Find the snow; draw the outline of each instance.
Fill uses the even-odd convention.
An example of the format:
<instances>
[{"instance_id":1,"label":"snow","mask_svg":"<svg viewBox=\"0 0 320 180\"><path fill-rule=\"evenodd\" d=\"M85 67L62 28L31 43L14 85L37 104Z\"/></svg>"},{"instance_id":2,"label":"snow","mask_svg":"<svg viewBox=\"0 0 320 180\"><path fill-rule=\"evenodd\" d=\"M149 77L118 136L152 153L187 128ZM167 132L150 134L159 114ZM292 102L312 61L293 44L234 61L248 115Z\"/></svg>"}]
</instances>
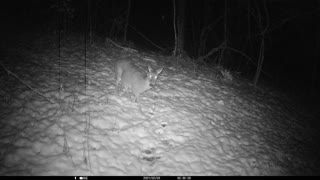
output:
<instances>
[{"instance_id":1,"label":"snow","mask_svg":"<svg viewBox=\"0 0 320 180\"><path fill-rule=\"evenodd\" d=\"M97 44L89 47L87 54L87 69L84 69L83 44L71 41L62 45L60 68L56 49L35 46L39 51L13 49L9 50L21 55L25 60L15 64L5 61L0 62L21 79L19 80L1 71L0 106L0 148L0 175L115 175L162 176L173 175L177 176L246 175L319 175L319 145L317 127L312 124L317 118L303 110L277 92L262 88L256 89L243 80L234 77L232 81L226 81L208 72L189 72L180 68L165 65L164 61L167 57L129 52ZM140 104L131 101L123 90L118 95L115 91L115 77L113 65L116 61L123 58L131 60L145 68L148 63L157 62L165 67L158 80L156 87L144 93L141 97Z\"/></svg>"}]
</instances>

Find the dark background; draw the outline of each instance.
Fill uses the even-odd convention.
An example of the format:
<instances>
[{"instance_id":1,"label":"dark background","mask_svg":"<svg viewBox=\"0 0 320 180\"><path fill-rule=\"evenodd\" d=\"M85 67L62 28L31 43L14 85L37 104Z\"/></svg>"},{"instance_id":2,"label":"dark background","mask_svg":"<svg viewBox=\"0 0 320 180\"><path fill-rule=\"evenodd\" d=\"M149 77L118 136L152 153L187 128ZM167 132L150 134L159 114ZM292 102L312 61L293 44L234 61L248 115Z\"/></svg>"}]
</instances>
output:
<instances>
[{"instance_id":1,"label":"dark background","mask_svg":"<svg viewBox=\"0 0 320 180\"><path fill-rule=\"evenodd\" d=\"M319 63L320 21L319 16L320 0L267 0L265 4L268 10L269 18L269 28L265 36L265 46L263 72L258 83L266 83L284 92L310 98L318 97L319 85ZM65 28L62 23L65 16L69 17L68 34L77 33L85 35L88 31L89 15L94 21L93 35L103 38L118 39L123 39L123 28L118 28L111 34L112 25L121 20L125 20L128 6L128 0L58 0L29 0L25 1L18 0L2 1L0 11L2 36L12 36L21 32L27 32L43 34L57 31ZM261 38L257 20L258 8L261 12L263 27L266 23L266 15L263 10L263 1L241 0L230 0L226 2L222 0L185 0L185 45L184 49L187 55L196 60L199 56L198 49L201 29L206 25L205 16L209 23L216 22L207 35L206 52L224 42L224 15L227 5L227 31L228 45L248 55L257 63ZM146 49L171 54L174 47L173 18L173 0L131 0L131 6L127 39L139 49ZM232 71L240 72L245 77L252 80L256 69L256 65L240 54L232 51L226 51L224 55L223 67ZM160 50L153 46L141 36L138 31L159 46L163 47L166 51ZM214 64L219 52L205 59L208 64ZM248 16L251 22L249 29Z\"/></svg>"}]
</instances>

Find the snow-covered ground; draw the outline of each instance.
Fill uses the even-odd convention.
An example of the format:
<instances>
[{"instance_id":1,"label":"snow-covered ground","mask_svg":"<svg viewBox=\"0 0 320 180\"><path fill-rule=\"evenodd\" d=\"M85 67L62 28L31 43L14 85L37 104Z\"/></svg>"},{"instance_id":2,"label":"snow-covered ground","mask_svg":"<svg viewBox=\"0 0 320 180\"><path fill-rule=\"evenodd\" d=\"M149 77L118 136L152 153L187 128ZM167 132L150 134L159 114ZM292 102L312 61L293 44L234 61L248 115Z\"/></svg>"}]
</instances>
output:
<instances>
[{"instance_id":1,"label":"snow-covered ground","mask_svg":"<svg viewBox=\"0 0 320 180\"><path fill-rule=\"evenodd\" d=\"M231 81L224 80L212 72L193 72L166 65L169 57L160 56L139 52L135 53L122 50L116 47L95 43L87 48L86 69L84 57L85 53L83 40L70 40L61 42L59 62L59 49L55 41L34 41L24 46L20 44L2 50L1 62L7 70L1 67L0 74L0 175L155 175L159 176L172 175L320 175L318 134L315 117L284 96L263 88L256 89L243 80L236 77ZM120 59L130 59L143 69L149 63L164 68L155 88L146 92L141 96L140 105L130 100L123 90L118 95L115 91L115 82L114 63Z\"/></svg>"}]
</instances>

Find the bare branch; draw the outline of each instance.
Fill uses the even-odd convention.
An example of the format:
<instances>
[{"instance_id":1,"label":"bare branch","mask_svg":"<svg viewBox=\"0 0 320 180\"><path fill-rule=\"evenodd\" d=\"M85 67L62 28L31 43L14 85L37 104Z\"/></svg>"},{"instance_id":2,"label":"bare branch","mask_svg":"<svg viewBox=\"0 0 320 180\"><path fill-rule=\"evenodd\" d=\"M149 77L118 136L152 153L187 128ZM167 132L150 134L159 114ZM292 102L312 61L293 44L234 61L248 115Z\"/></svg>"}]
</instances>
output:
<instances>
[{"instance_id":1,"label":"bare branch","mask_svg":"<svg viewBox=\"0 0 320 180\"><path fill-rule=\"evenodd\" d=\"M138 51L130 48L129 48L121 46L112 41L111 39L107 38L105 39L109 41L116 46L125 50L133 52L137 52Z\"/></svg>"},{"instance_id":2,"label":"bare branch","mask_svg":"<svg viewBox=\"0 0 320 180\"><path fill-rule=\"evenodd\" d=\"M253 58L251 58L247 55L239 50L233 48L228 46L226 46L226 48L238 53L245 57L252 63L256 66L258 65L251 59ZM268 73L262 70L260 71L269 77L272 78L272 76Z\"/></svg>"},{"instance_id":3,"label":"bare branch","mask_svg":"<svg viewBox=\"0 0 320 180\"><path fill-rule=\"evenodd\" d=\"M131 26L129 27L132 28L134 30L146 40L153 45L158 48L164 51L166 51L166 49L162 47L161 47L158 45L157 45L149 39L135 28Z\"/></svg>"},{"instance_id":4,"label":"bare branch","mask_svg":"<svg viewBox=\"0 0 320 180\"><path fill-rule=\"evenodd\" d=\"M207 54L203 56L198 58L199 59L204 59L210 56L214 53L221 49L223 46L224 42L222 42L219 46L219 47L212 48Z\"/></svg>"}]
</instances>

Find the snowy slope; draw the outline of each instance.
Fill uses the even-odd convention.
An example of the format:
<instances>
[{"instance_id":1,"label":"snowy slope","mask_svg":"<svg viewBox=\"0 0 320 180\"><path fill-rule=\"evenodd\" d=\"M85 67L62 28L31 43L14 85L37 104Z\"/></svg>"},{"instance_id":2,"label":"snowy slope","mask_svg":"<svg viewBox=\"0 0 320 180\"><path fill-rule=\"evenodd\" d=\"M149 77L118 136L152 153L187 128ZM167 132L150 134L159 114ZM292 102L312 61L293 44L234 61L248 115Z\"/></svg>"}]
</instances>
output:
<instances>
[{"instance_id":1,"label":"snowy slope","mask_svg":"<svg viewBox=\"0 0 320 180\"><path fill-rule=\"evenodd\" d=\"M156 88L143 94L140 109L138 104L130 101L126 93L116 94L113 64L118 59L130 59L143 68L153 60L161 63L166 57L127 52L116 48L95 44L87 49L87 69L84 68L84 45L76 41L64 42L61 48L61 61L58 60L58 50L55 45L43 46L40 42L34 43L32 48L23 50L19 49L11 49L7 59L0 62L21 80L1 69L0 108L0 151L0 175L207 175L319 175L319 148L317 140L318 135L316 129L310 122L314 117L291 105L294 104L281 95L261 89L255 89L243 81L236 79L230 83L206 72L195 74L165 65L164 70L159 77ZM20 63L13 65L13 60Z\"/></svg>"}]
</instances>

